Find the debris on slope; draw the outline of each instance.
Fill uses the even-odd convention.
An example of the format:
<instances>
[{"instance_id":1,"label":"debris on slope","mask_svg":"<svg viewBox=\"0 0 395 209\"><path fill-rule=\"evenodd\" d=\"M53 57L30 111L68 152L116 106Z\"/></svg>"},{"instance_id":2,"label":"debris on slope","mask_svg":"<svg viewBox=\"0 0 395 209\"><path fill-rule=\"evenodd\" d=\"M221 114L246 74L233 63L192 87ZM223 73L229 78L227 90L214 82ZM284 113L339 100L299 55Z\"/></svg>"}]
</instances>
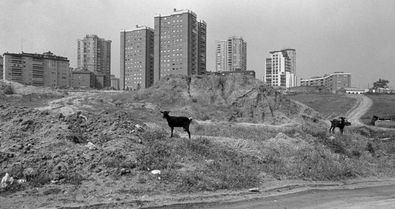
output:
<instances>
[{"instance_id":1,"label":"debris on slope","mask_svg":"<svg viewBox=\"0 0 395 209\"><path fill-rule=\"evenodd\" d=\"M77 184L83 180L97 175L102 176L115 176L127 173L136 166L136 152L143 142L141 135L145 133L147 126L137 118L135 112L102 112L96 113L80 112L67 116L25 107L1 106L0 111L0 176L3 177L7 173L12 177L18 179L26 179L27 185L34 186L44 185L52 183L68 183Z\"/></svg>"},{"instance_id":2,"label":"debris on slope","mask_svg":"<svg viewBox=\"0 0 395 209\"><path fill-rule=\"evenodd\" d=\"M287 123L292 120L301 118L300 111L303 109L305 117L311 115L313 111L307 112L305 107L301 108L300 104L296 103L269 86L264 85L261 81L248 76L239 75L221 76L212 75L198 76L171 75L162 79L152 87L136 93L131 100L146 102L157 104L162 108L170 109L176 111L180 114L190 114L200 120L218 120L236 122L244 122L265 123L278 124Z\"/></svg>"}]
</instances>

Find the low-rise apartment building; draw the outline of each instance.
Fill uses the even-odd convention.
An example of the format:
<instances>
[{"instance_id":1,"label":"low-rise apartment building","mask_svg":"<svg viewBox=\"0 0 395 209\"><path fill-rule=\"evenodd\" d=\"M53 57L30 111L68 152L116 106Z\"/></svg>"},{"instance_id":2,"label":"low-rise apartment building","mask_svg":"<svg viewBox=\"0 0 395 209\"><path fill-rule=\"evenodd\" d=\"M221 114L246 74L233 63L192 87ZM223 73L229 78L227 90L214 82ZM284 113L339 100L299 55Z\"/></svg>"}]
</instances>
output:
<instances>
[{"instance_id":1,"label":"low-rise apartment building","mask_svg":"<svg viewBox=\"0 0 395 209\"><path fill-rule=\"evenodd\" d=\"M96 88L96 78L95 73L86 69L80 68L78 68L71 71L71 87L77 89L83 89Z\"/></svg>"},{"instance_id":2,"label":"low-rise apartment building","mask_svg":"<svg viewBox=\"0 0 395 209\"><path fill-rule=\"evenodd\" d=\"M350 88L351 86L351 73L339 72L334 72L334 73L323 75L325 76L317 77L319 76L308 78L310 79L301 79L301 86L323 86L329 89L334 93L339 90L342 89Z\"/></svg>"},{"instance_id":3,"label":"low-rise apartment building","mask_svg":"<svg viewBox=\"0 0 395 209\"><path fill-rule=\"evenodd\" d=\"M50 52L46 52L42 54L30 53L8 53L8 52L3 55L4 62L4 66L3 79L12 81L27 85L39 86L44 87L56 87L65 88L69 87L70 81L69 60L65 57L57 56Z\"/></svg>"}]
</instances>

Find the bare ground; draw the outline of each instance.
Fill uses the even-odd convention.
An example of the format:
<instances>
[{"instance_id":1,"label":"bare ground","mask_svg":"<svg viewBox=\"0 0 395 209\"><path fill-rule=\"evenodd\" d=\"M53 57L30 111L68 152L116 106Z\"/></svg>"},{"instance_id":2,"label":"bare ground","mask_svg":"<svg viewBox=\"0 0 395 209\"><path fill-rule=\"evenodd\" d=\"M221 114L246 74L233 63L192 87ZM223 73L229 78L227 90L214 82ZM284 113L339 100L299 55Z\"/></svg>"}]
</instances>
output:
<instances>
[{"instance_id":1,"label":"bare ground","mask_svg":"<svg viewBox=\"0 0 395 209\"><path fill-rule=\"evenodd\" d=\"M259 208L272 209L285 208L300 209L304 208L327 209L335 208L342 209L383 209L392 208L395 204L395 180L386 181L368 182L347 184L339 186L333 185L307 185L301 188L290 186L288 191L284 191L285 188L278 188L277 193L263 192L258 195L246 195L244 200L237 200L237 197L232 201L217 201L202 203L188 203L165 206L157 207L150 207L150 209L186 208L223 209L240 209Z\"/></svg>"},{"instance_id":2,"label":"bare ground","mask_svg":"<svg viewBox=\"0 0 395 209\"><path fill-rule=\"evenodd\" d=\"M164 194L158 195L142 196L138 198L117 197L116 190L122 185L107 185L115 182L107 181L106 189L111 189L114 191L101 191L100 186L94 185L94 182L90 182L83 186L87 187L88 195L81 191L75 195L79 201L73 202L69 199L60 197L63 195L71 196L75 188L64 189L66 193L62 194L45 197L42 196L38 197L38 194L42 194L49 190L52 191L50 187L38 189L36 192L30 191L34 195L24 194L20 194L12 196L0 197L0 202L6 203L0 205L0 208L29 208L29 200L25 199L22 201L26 204L19 204L15 207L12 207L18 198L30 198L31 200L35 198L41 198L37 201L43 201L43 204L37 204L32 207L50 208L60 204L59 208L139 208L144 205L145 207L158 206L161 208L189 208L194 205L195 208L201 208L203 202L212 202L216 203L224 201L227 202L241 201L247 199L259 199L274 195L281 195L283 201L291 197L284 194L292 193L319 188L328 189L340 189L345 186L344 182L329 182L277 181L267 182L260 187L261 193L252 193L245 190L232 192L228 191L208 192L191 194L165 195ZM38 109L52 111L58 113L62 113L66 115L70 115L80 108L82 103L81 98L86 97L85 93L76 93L68 97L52 101L48 106ZM359 118L369 107L369 101L362 96L357 104L347 115L354 124L360 125ZM296 123L290 123L278 125L247 123L237 123L238 126L246 126L280 128L292 126ZM102 194L101 199L92 199L88 205L84 198L93 195L88 193L96 192ZM239 140L227 137L211 137L215 140L226 144L227 140L231 143ZM383 181L375 181L372 183L365 183L358 184L362 187L370 184L377 185L381 185ZM379 203L374 199L368 204L386 204L387 199ZM238 208L252 208L253 204L248 203ZM207 124L215 124L214 122L200 121L196 123ZM305 194L305 193L298 193L293 196L297 199ZM310 203L314 203L317 196L310 196ZM96 99L97 95L92 94L87 98ZM225 203L221 208L228 208L229 204ZM52 202L52 204L45 205L45 201ZM337 199L339 196L333 195L333 199ZM308 208L315 205L303 205ZM59 204L53 204L54 201L59 201ZM133 187L130 182L127 187ZM159 205L172 205L164 207ZM83 108L91 108L88 105ZM88 190L93 187L96 188L93 190ZM109 180L105 178L102 182ZM10 202L8 198L14 199ZM257 200L258 208L260 203ZM310 190L307 194L312 194ZM188 204L192 202L192 206ZM195 138L200 136L193 136Z\"/></svg>"}]
</instances>

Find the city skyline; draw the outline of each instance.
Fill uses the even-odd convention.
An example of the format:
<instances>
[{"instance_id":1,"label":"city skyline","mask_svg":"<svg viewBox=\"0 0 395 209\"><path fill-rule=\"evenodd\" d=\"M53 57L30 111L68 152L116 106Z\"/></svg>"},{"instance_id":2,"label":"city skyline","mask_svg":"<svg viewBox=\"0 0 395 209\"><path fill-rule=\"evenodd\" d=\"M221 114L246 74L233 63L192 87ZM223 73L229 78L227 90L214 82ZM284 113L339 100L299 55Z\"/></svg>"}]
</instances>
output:
<instances>
[{"instance_id":1,"label":"city skyline","mask_svg":"<svg viewBox=\"0 0 395 209\"><path fill-rule=\"evenodd\" d=\"M198 14L198 18L207 22L207 70L215 71L215 40L221 40L224 36L235 35L242 36L249 44L247 70L254 70L260 79L265 69L264 61L269 51L292 47L298 51L297 76L300 79L337 71L352 73L352 86L366 88L381 77L390 81L389 86L395 87L395 58L394 38L395 34L395 1L340 1L309 0L293 1L249 1L241 3L240 1L143 1L115 1L101 0L82 1L16 0L18 1L6 0L0 2L0 23L2 29L0 33L0 52L19 53L23 51L31 53L40 53L51 51L58 55L69 58L71 67L77 67L76 40L88 34L95 34L112 42L111 73L119 77L120 61L120 45L119 30L133 28L136 24L154 27L154 16L168 13L175 9L189 9Z\"/></svg>"}]
</instances>

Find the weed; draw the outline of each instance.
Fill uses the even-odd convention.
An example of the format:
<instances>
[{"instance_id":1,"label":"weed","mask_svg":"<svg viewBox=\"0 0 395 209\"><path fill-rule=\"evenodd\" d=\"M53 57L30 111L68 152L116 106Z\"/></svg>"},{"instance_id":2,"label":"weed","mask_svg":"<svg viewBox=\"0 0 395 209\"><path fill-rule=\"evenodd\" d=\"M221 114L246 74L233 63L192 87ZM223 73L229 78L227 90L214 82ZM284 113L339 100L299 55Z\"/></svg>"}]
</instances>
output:
<instances>
[{"instance_id":1,"label":"weed","mask_svg":"<svg viewBox=\"0 0 395 209\"><path fill-rule=\"evenodd\" d=\"M137 167L141 170L159 169L170 168L174 166L174 159L172 156L175 151L173 151L173 147L166 140L165 136L163 131L155 131L151 132L145 132L143 135L143 141L147 142L145 147L142 149L137 151L137 155L136 159L137 163Z\"/></svg>"},{"instance_id":2,"label":"weed","mask_svg":"<svg viewBox=\"0 0 395 209\"><path fill-rule=\"evenodd\" d=\"M168 181L176 181L180 191L208 191L222 189L234 189L245 188L258 185L259 179L258 175L260 171L258 161L255 157L242 154L234 150L214 144L208 139L202 137L187 143L186 148L183 154L194 155L198 159L210 159L210 163L206 163L201 167L197 168L196 170L184 172L170 172L165 176Z\"/></svg>"},{"instance_id":3,"label":"weed","mask_svg":"<svg viewBox=\"0 0 395 209\"><path fill-rule=\"evenodd\" d=\"M31 178L30 177L29 184L32 186L37 187L47 184L51 181L51 175L47 173L39 173L36 175Z\"/></svg>"}]
</instances>

